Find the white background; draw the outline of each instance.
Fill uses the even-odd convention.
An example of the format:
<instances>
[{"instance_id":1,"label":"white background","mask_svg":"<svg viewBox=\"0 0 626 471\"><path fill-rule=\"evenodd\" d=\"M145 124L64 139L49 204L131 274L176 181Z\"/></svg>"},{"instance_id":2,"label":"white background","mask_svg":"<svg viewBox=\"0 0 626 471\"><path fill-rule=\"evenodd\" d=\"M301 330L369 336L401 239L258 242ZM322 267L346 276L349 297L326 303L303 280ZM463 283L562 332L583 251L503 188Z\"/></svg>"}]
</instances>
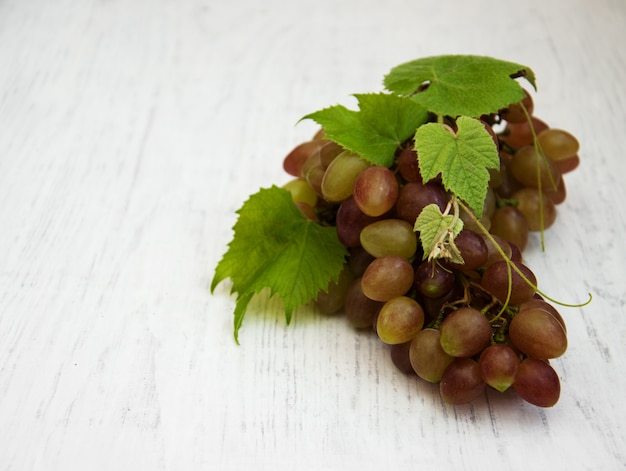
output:
<instances>
[{"instance_id":1,"label":"white background","mask_svg":"<svg viewBox=\"0 0 626 471\"><path fill-rule=\"evenodd\" d=\"M0 470L266 470L489 469L615 470L626 468L625 343L625 153L626 3L622 0L427 1L283 0L3 0L0 5ZM382 77L397 63L443 53L485 54L531 66L537 74L536 115L550 124L570 131L580 139L582 166L566 177L569 193L554 227L546 232L547 251L542 253L535 233L525 255L544 290L562 301L579 302L594 294L593 304L581 309L561 309L568 325L569 350L553 363L562 381L562 398L553 409L541 409L492 390L468 406L444 405L436 387L403 375L393 368L386 349L374 336L354 331L344 319L323 317L306 308L298 310L291 325L286 327L278 302L260 299L252 303L236 346L232 336L233 298L225 281L212 296L208 291L213 272L231 237L236 211L251 192L290 179L282 170L283 155L317 130L312 122L296 123L302 115L336 103L353 106L351 94L382 90Z\"/></svg>"}]
</instances>

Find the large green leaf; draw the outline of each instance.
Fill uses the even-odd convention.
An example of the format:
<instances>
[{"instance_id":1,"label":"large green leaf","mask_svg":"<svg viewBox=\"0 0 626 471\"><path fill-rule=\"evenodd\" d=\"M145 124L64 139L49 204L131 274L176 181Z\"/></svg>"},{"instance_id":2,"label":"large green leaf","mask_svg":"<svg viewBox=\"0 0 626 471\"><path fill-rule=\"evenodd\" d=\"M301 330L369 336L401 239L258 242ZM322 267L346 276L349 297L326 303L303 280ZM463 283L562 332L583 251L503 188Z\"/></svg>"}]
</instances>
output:
<instances>
[{"instance_id":1,"label":"large green leaf","mask_svg":"<svg viewBox=\"0 0 626 471\"><path fill-rule=\"evenodd\" d=\"M387 89L397 94L410 97L433 113L455 117L462 115L476 117L486 114L495 113L513 103L519 102L525 95L521 85L513 77L524 76L536 89L534 72L527 66L483 56L469 55L444 55L424 58L408 62L395 67L384 77L384 84Z\"/></svg>"},{"instance_id":2,"label":"large green leaf","mask_svg":"<svg viewBox=\"0 0 626 471\"><path fill-rule=\"evenodd\" d=\"M289 324L294 308L313 300L320 290L326 290L331 281L336 281L345 261L346 250L339 241L334 227L324 227L306 218L294 204L289 191L273 186L268 189L262 189L247 200L238 212L239 216L234 228L234 236L227 251L217 266L211 285L211 292L223 279L230 278L232 282L232 292L237 294L234 324L234 334L236 340L251 297L268 287L272 296L277 294L284 304L286 319Z\"/></svg>"},{"instance_id":3,"label":"large green leaf","mask_svg":"<svg viewBox=\"0 0 626 471\"><path fill-rule=\"evenodd\" d=\"M307 115L301 119L312 119L322 126L327 137L373 164L388 167L392 165L396 151L400 145L414 134L417 127L425 123L428 117L428 113L423 107L412 100L396 95L380 93L376 94L359 94L353 95L358 99L359 111L350 110L341 105L336 105Z\"/></svg>"},{"instance_id":4,"label":"large green leaf","mask_svg":"<svg viewBox=\"0 0 626 471\"><path fill-rule=\"evenodd\" d=\"M431 123L421 126L415 134L415 145L419 158L419 164L421 175L426 182L441 174L444 187L467 203L479 217L482 213L490 176L488 168L499 168L500 163L497 148L491 136L481 121L468 117L459 117L456 122L457 128L456 132L447 126L437 123Z\"/></svg>"}]
</instances>

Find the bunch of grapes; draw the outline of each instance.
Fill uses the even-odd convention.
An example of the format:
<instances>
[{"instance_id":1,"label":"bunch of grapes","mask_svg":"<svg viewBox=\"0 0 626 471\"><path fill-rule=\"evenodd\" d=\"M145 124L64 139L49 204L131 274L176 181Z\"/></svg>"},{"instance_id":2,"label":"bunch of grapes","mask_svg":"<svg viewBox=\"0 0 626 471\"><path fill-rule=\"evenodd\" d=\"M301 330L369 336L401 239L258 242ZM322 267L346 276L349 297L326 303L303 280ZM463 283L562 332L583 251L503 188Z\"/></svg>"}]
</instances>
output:
<instances>
[{"instance_id":1,"label":"bunch of grapes","mask_svg":"<svg viewBox=\"0 0 626 471\"><path fill-rule=\"evenodd\" d=\"M321 312L329 314L343 312L354 328L373 329L383 343L390 345L391 359L400 370L439 385L442 398L453 405L471 402L489 386L501 392L512 387L522 399L538 406L551 407L559 400L560 379L548 360L561 356L567 348L566 326L559 312L536 292L537 278L522 260L530 231L543 231L554 223L557 205L565 199L564 175L578 166L578 141L568 132L550 127L532 115L533 103L529 94L520 104L512 105L499 113L481 118L499 148L501 167L492 173L481 219L462 210L463 229L454 240L464 264L425 255L413 226L422 209L434 203L444 212L452 197L438 180L422 181L418 156L411 139L398 149L392 167L374 166L324 136L323 130L294 148L284 159L284 170L295 178L285 185L297 206L310 220L336 228L338 238L350 253L338 281L319 293L316 303Z\"/></svg>"}]
</instances>

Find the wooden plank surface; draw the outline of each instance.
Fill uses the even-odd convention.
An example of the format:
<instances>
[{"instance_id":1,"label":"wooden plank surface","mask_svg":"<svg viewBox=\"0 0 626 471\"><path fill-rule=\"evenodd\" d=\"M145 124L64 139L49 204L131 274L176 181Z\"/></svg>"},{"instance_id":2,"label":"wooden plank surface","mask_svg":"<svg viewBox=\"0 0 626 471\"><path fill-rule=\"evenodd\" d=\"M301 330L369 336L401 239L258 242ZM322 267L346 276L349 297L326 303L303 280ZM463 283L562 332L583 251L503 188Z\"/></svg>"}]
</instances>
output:
<instances>
[{"instance_id":1,"label":"wooden plank surface","mask_svg":"<svg viewBox=\"0 0 626 471\"><path fill-rule=\"evenodd\" d=\"M0 470L241 470L509 469L614 470L626 468L625 343L625 149L626 5L622 0L426 1L347 1L75 0L7 0L0 3L0 444ZM257 189L289 180L282 170L282 156L316 130L312 123L295 124L302 115L335 103L351 104L350 94L382 90L381 78L393 65L416 58L443 53L485 54L532 66L538 76L535 115L576 135L582 143L582 166L567 177L569 193L554 227L546 233L547 253L542 253L535 235L525 255L544 290L565 301L578 302L593 292L594 303L582 309L564 309L570 344L566 354L553 362L562 380L562 397L554 409L540 409L493 390L469 406L444 405L435 387L402 375L392 365L386 348L373 336L354 331L344 319L323 317L303 307L288 328L275 301L255 300L236 346L232 338L233 299L225 282L211 296L208 290L213 271L231 237L236 208Z\"/></svg>"}]
</instances>

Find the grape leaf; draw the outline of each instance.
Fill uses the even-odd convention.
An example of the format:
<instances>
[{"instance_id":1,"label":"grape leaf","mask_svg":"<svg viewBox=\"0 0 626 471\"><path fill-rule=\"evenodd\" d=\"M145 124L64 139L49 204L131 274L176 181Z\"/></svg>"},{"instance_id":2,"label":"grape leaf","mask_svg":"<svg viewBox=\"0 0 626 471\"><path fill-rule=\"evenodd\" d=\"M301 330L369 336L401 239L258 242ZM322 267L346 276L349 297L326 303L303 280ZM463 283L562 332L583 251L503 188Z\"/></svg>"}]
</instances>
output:
<instances>
[{"instance_id":1,"label":"grape leaf","mask_svg":"<svg viewBox=\"0 0 626 471\"><path fill-rule=\"evenodd\" d=\"M423 208L416 220L414 230L419 233L420 240L424 251L424 257L430 261L434 259L445 258L455 263L464 263L463 259L459 251L454 242L454 238L460 233L463 228L463 220L450 214L443 214L437 204L430 204Z\"/></svg>"},{"instance_id":2,"label":"grape leaf","mask_svg":"<svg viewBox=\"0 0 626 471\"><path fill-rule=\"evenodd\" d=\"M428 181L441 174L443 184L446 190L452 192L468 204L480 219L482 213L483 205L486 195L490 176L487 168L499 168L500 162L497 148L491 136L480 121L469 117L461 116L456 121L457 129L456 134L450 127L437 123L430 123L422 126L415 132L415 148L419 156L419 163L420 171L424 181Z\"/></svg>"},{"instance_id":3,"label":"grape leaf","mask_svg":"<svg viewBox=\"0 0 626 471\"><path fill-rule=\"evenodd\" d=\"M476 117L486 114L495 113L513 103L518 102L524 98L524 92L518 81L513 78L521 75L536 89L534 72L527 66L483 56L467 55L445 55L422 58L395 66L384 78L384 84L388 91L410 97L430 111L439 115L446 115L454 117L462 115Z\"/></svg>"},{"instance_id":4,"label":"grape leaf","mask_svg":"<svg viewBox=\"0 0 626 471\"><path fill-rule=\"evenodd\" d=\"M302 119L312 119L322 126L325 132L325 136L330 139L375 165L390 167L393 163L395 152L401 143L412 136L417 128L427 121L428 113L422 106L407 98L395 95L382 93L370 94L354 94L358 101L359 111L350 110L341 105L332 106L304 116Z\"/></svg>"},{"instance_id":5,"label":"grape leaf","mask_svg":"<svg viewBox=\"0 0 626 471\"><path fill-rule=\"evenodd\" d=\"M253 296L266 288L270 288L270 295L278 295L284 304L286 321L290 322L294 308L306 303L315 298L320 290L326 290L331 280L336 282L345 261L346 249L339 241L334 227L324 227L306 218L293 202L289 191L273 186L251 196L237 212L239 216L233 228L234 236L227 251L217 266L211 285L211 293L223 279L230 278L232 282L231 293L237 293L234 323L234 336L238 343L238 332L246 312L247 306Z\"/></svg>"}]
</instances>

